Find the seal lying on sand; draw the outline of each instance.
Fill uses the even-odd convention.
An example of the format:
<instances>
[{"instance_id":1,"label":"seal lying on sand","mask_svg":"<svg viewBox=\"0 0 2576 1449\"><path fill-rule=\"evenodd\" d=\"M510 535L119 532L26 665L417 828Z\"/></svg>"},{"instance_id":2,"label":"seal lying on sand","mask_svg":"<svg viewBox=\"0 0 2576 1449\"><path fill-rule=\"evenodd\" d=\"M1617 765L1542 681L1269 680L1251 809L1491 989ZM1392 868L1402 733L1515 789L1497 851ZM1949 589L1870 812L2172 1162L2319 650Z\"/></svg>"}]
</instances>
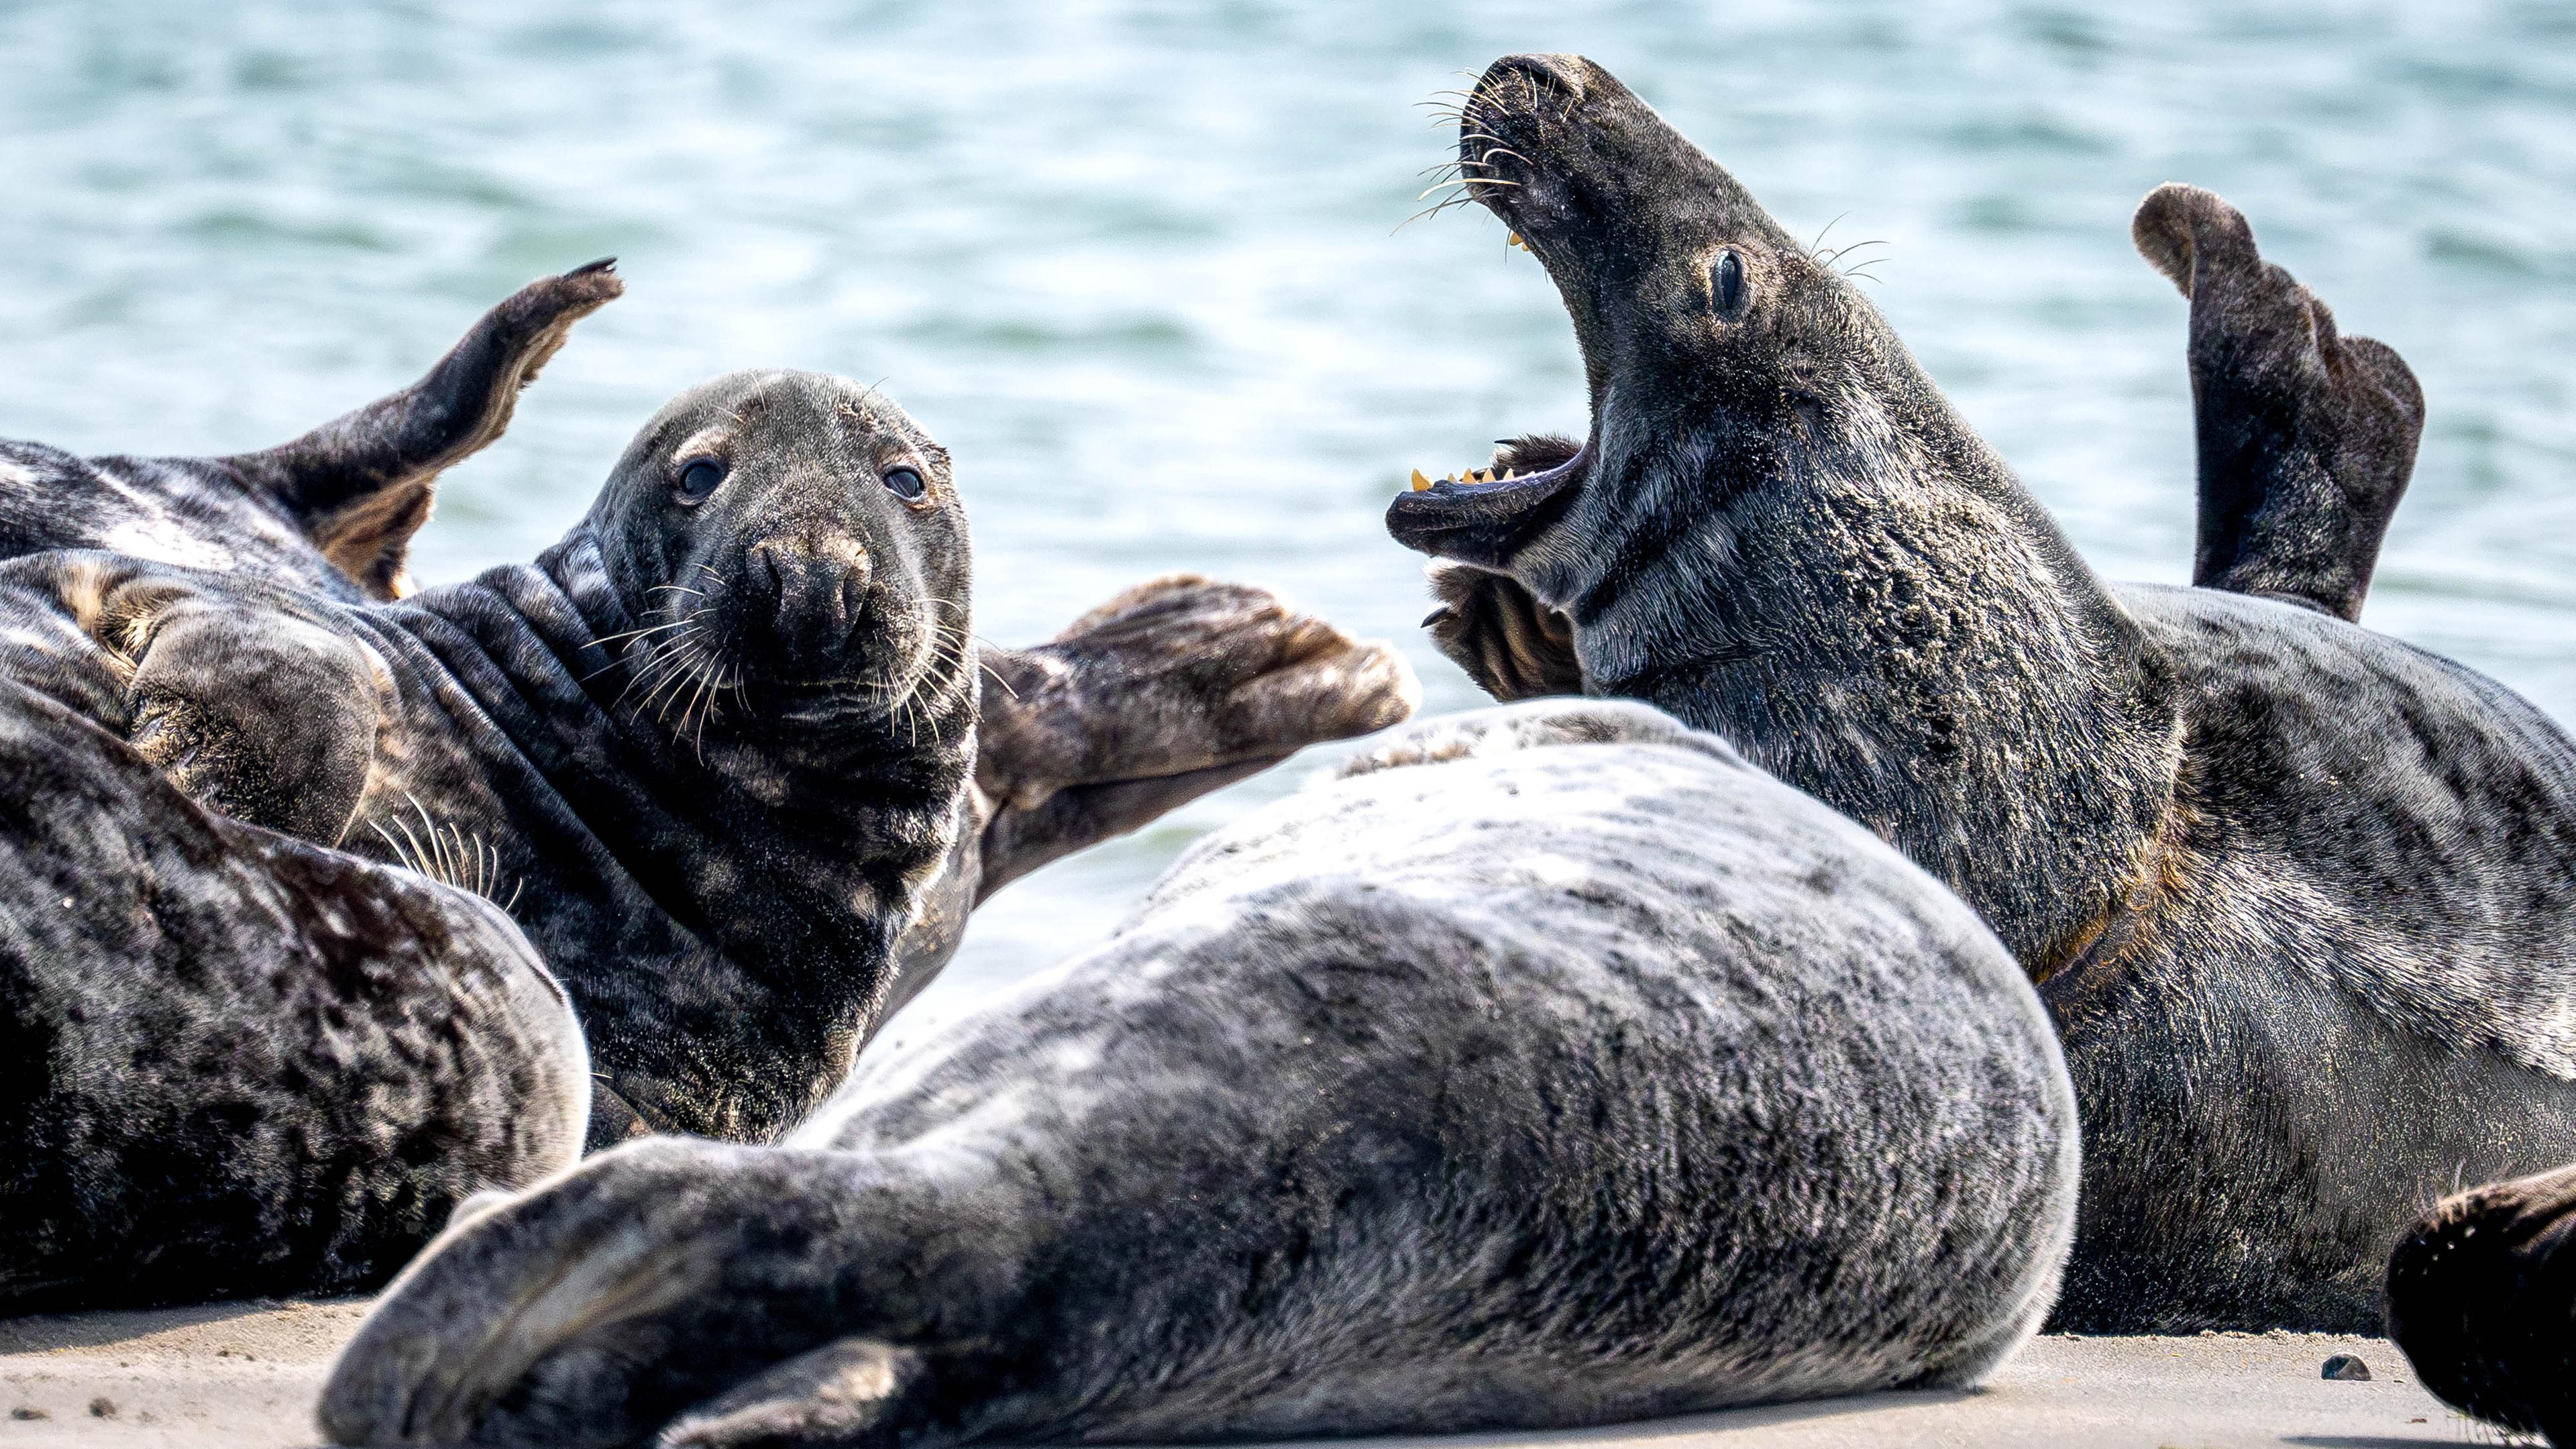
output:
<instances>
[{"instance_id":1,"label":"seal lying on sand","mask_svg":"<svg viewBox=\"0 0 2576 1449\"><path fill-rule=\"evenodd\" d=\"M334 1442L550 1445L798 1443L1141 1442L1556 1426L1875 1389L1972 1383L2046 1313L2071 1224L2077 1150L2074 1105L2046 1019L2009 957L1959 901L1866 832L1746 766L1725 744L1630 703L1548 703L1434 721L1193 848L1109 943L894 1056L872 1056L818 1116L777 1149L659 1140L623 1145L516 1199L464 1215L383 1298L331 1374L319 1417Z\"/></svg>"},{"instance_id":2,"label":"seal lying on sand","mask_svg":"<svg viewBox=\"0 0 2576 1449\"><path fill-rule=\"evenodd\" d=\"M2391 1257L2387 1284L2389 1333L2407 1353L2426 1388L2464 1410L2514 1430L2544 1434L2554 1445L2576 1445L2576 1166L2517 1180L2492 1184L2446 1198L2412 1228Z\"/></svg>"},{"instance_id":3,"label":"seal lying on sand","mask_svg":"<svg viewBox=\"0 0 2576 1449\"><path fill-rule=\"evenodd\" d=\"M2565 1160L2576 1128L2576 750L2546 718L2491 680L2348 623L2410 462L2421 400L2393 353L2335 333L2322 305L2257 256L2242 218L2206 192L2160 191L2141 212L2140 238L2194 298L2194 373L2203 413L2202 580L2286 597L2102 583L1927 379L1871 306L1615 79L1579 57L1512 57L1493 66L1464 106L1460 160L1469 188L1534 251L1564 294L1584 357L1594 424L1579 447L1529 441L1496 460L1529 476L1432 486L1396 500L1388 520L1399 541L1457 564L1434 636L1502 693L1572 676L1588 693L1639 696L1731 739L1756 763L1875 829L1975 905L2042 988L2061 1029L2088 1136L2083 1213L2058 1323L2094 1332L2280 1326L2364 1332L2376 1324L2380 1264L2429 1188Z\"/></svg>"},{"instance_id":4,"label":"seal lying on sand","mask_svg":"<svg viewBox=\"0 0 2576 1449\"><path fill-rule=\"evenodd\" d=\"M889 402L836 378L770 372L723 379L687 394L645 429L588 520L540 560L396 603L360 604L258 578L72 549L0 563L0 676L20 684L0 705L88 723L55 744L96 750L107 773L153 766L198 806L255 830L209 836L219 843L283 833L346 853L345 873L372 881L365 859L408 866L498 901L517 918L577 1006L600 1083L593 1136L649 1122L715 1135L764 1138L796 1119L843 1075L857 1043L952 950L963 913L933 908L1318 738L1390 724L1409 708L1410 678L1392 655L1290 614L1260 592L1174 579L1132 591L1049 647L1008 657L1031 689L1020 727L1048 724L1087 752L1022 748L1007 757L1057 766L1053 775L989 771L974 789L978 665L970 644L965 525L942 452ZM64 1209L168 1180L120 1178L121 1124L151 1121L67 1022L93 1006L80 983L120 969L117 945L77 937L0 961L11 1007L47 1058L20 1086L25 1201ZM155 1269L167 1245L151 1235L77 1237L61 1213L9 1212L0 1291L161 1299L345 1287L401 1257L337 1258L324 1279L293 1277L313 1257L248 1238L198 1276ZM295 1137L298 1089L235 1088L341 1028L290 1012L252 1023L238 1052L204 1052L137 1081L251 1136ZM206 879L157 867L154 924L175 971L237 969L222 929L199 944L201 907L265 867L228 849L206 858ZM415 1244L467 1177L514 1185L561 1162L437 1164L388 1221L320 1228ZM239 1219L267 1223L310 1186L266 1158L208 1153L207 1181L271 1202ZM162 1021L133 1027L138 1053L216 1032ZM16 1271L76 1237L80 1272ZM483 1029L483 1017L420 1019L447 1042ZM507 977L527 954L514 932L486 973ZM176 1019L198 998L167 986L152 999ZM404 1073L358 1042L354 1069ZM51 908L42 894L6 900L6 912ZM204 997L219 1007L242 992L226 978ZM506 1033L460 1050L511 1051ZM1083 730L1136 725L1104 743ZM350 929L327 910L312 932Z\"/></svg>"}]
</instances>

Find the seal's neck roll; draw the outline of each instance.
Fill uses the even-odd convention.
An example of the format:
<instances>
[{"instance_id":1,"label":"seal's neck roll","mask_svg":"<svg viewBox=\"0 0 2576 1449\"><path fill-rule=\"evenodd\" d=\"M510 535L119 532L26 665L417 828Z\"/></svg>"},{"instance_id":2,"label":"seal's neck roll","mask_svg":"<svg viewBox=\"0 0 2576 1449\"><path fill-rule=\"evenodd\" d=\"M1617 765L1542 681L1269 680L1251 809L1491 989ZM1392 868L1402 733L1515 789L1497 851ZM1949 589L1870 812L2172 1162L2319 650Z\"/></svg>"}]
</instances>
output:
<instances>
[{"instance_id":1,"label":"seal's neck roll","mask_svg":"<svg viewBox=\"0 0 2576 1449\"><path fill-rule=\"evenodd\" d=\"M1970 899L2036 975L2078 955L2149 877L2180 754L2166 673L2139 629L1845 278L1788 236L1737 183L1604 71L1577 57L1512 57L1492 67L1462 107L1460 169L1468 187L1550 271L1573 316L1592 394L1592 433L1570 457L1530 475L1422 484L1390 510L1390 529L1407 545L1506 576L1567 619L1587 691L1641 697L1732 740L1757 763L1873 827Z\"/></svg>"},{"instance_id":2,"label":"seal's neck roll","mask_svg":"<svg viewBox=\"0 0 2576 1449\"><path fill-rule=\"evenodd\" d=\"M1574 622L1573 643L1589 692L1645 699L1730 739L1757 763L1872 827L1972 901L2035 975L2046 976L2082 951L2145 878L2179 758L2173 709L2157 658L2137 626L2001 465L1887 338L1874 373L1844 378L1827 413L1836 432L1796 455L1756 454L1704 441L1671 420L1612 429L1601 458L1621 476L1619 507L1596 520L1578 509L1516 559L1515 572Z\"/></svg>"}]
</instances>

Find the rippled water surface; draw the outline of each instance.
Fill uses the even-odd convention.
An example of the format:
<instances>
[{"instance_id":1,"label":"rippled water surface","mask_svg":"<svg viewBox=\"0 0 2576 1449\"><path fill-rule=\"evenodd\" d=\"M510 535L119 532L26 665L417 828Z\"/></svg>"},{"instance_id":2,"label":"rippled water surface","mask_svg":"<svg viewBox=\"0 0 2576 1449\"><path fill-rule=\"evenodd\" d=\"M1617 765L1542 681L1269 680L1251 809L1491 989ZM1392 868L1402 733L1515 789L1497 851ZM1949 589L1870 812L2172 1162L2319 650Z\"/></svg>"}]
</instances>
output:
<instances>
[{"instance_id":1,"label":"rippled water surface","mask_svg":"<svg viewBox=\"0 0 2576 1449\"><path fill-rule=\"evenodd\" d=\"M1878 3L1835 5L662 5L141 6L0 4L0 431L86 451L223 452L269 444L415 376L480 309L534 275L615 253L631 292L579 330L492 451L451 473L417 561L432 582L533 554L578 516L630 431L672 392L715 371L778 363L877 379L955 451L976 526L981 632L1027 642L1128 581L1178 567L1272 583L1357 632L1404 640L1439 711L1479 697L1417 641L1419 562L1384 539L1377 517L1407 471L1478 463L1496 435L1584 422L1575 352L1551 287L1479 212L1398 228L1447 142L1416 104L1508 50L1581 50L1612 68L1746 182L1796 232L1879 242L1875 295L1942 384L2110 575L2186 578L2193 516L2183 302L2131 252L2125 228L2136 199L2167 178L2213 186L2251 213L2268 252L2328 296L2346 327L2397 345L2425 382L2432 423L2371 604L2371 623L2490 671L2567 720L2576 710L2576 11L2563 5ZM986 909L932 1013L1095 939L1183 842L1301 777L1293 765L1011 888Z\"/></svg>"}]
</instances>

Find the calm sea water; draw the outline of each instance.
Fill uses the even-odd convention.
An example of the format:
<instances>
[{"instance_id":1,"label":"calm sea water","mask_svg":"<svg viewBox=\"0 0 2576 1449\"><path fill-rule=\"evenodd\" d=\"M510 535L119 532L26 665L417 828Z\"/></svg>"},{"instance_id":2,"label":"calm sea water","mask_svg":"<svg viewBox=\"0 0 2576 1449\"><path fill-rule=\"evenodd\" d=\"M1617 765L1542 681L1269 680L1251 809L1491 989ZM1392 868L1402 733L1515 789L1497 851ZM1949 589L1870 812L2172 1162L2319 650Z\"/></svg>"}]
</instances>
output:
<instances>
[{"instance_id":1,"label":"calm sea water","mask_svg":"<svg viewBox=\"0 0 2576 1449\"><path fill-rule=\"evenodd\" d=\"M2183 303L2128 247L2130 208L2168 178L2213 186L2251 213L2267 250L2328 296L2346 327L2397 345L2424 379L2432 423L2370 607L2375 626L2468 661L2576 720L2576 9L2560 3L2077 5L1980 0L1829 4L576 4L563 1L336 6L0 2L0 432L88 451L220 452L266 445L414 377L479 310L534 275L615 253L630 295L581 327L492 451L451 473L417 563L431 582L533 554L578 516L627 436L667 395L715 371L774 363L877 379L955 451L975 522L981 633L1028 642L1130 580L1183 567L1272 584L1357 632L1404 640L1439 711L1479 697L1415 640L1419 562L1384 539L1377 516L1408 470L1474 464L1501 433L1583 426L1577 358L1551 287L1479 212L1398 228L1448 141L1417 103L1509 50L1581 50L1612 68L1735 172L1794 230L1880 242L1876 296L1943 385L2112 576L2186 578L2193 516ZM1302 778L1301 763L1010 888L980 916L963 957L906 1027L1096 939L1185 841Z\"/></svg>"}]
</instances>

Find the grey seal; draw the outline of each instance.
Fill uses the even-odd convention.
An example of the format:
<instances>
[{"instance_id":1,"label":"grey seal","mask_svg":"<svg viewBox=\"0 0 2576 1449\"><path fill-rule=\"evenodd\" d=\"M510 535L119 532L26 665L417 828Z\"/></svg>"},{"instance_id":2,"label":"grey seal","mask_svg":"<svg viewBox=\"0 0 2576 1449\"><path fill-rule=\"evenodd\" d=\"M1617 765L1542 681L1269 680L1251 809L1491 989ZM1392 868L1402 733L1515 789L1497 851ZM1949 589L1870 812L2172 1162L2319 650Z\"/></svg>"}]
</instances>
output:
<instances>
[{"instance_id":1,"label":"grey seal","mask_svg":"<svg viewBox=\"0 0 2576 1449\"><path fill-rule=\"evenodd\" d=\"M1438 484L1395 500L1388 522L1398 540L1445 561L1433 637L1499 694L1553 686L1644 699L1729 738L1754 762L1882 834L1974 905L2036 980L2060 1027L2087 1128L2085 1200L2058 1323L2085 1331L2374 1327L2386 1254L2435 1187L2563 1162L2576 1136L2576 755L2557 726L2493 680L2350 623L2411 460L2422 398L2393 352L2337 333L2323 305L2258 255L2243 219L2207 192L2161 191L2140 212L2141 244L2191 294L2203 496L2198 588L2105 584L1940 394L1869 302L1613 77L1579 57L1498 61L1462 106L1460 163L1467 190L1523 238L1563 293L1584 360L1594 418L1584 441L1523 440L1495 459L1512 477Z\"/></svg>"},{"instance_id":2,"label":"grey seal","mask_svg":"<svg viewBox=\"0 0 2576 1449\"><path fill-rule=\"evenodd\" d=\"M1632 703L1554 701L1429 722L1194 846L1107 944L896 1054L870 1054L829 1105L777 1148L656 1139L616 1147L552 1182L462 1217L382 1298L330 1374L319 1419L335 1442L535 1445L1186 1441L1586 1424L1765 1400L1974 1382L2045 1315L2071 1228L2078 1146L2073 1097L2043 1012L2012 960L1963 903L1862 829L1748 767L1722 742Z\"/></svg>"},{"instance_id":3,"label":"grey seal","mask_svg":"<svg viewBox=\"0 0 2576 1449\"><path fill-rule=\"evenodd\" d=\"M163 825L212 814L216 841L300 839L360 882L398 866L488 899L503 944L379 941L389 962L510 976L533 945L571 997L588 1049L595 1142L652 1126L755 1139L798 1119L844 1074L856 1046L952 949L972 900L1025 869L1335 732L1359 733L1410 709L1410 676L1390 653L1287 610L1273 595L1188 577L1154 581L1104 605L1059 639L1027 652L972 644L963 507L942 450L882 396L833 377L759 372L720 379L678 400L643 430L588 519L533 565L496 569L471 582L372 602L310 537L220 571L75 547L0 562L0 710L67 715L109 777L157 770L164 793L135 795L120 830L158 850ZM415 1200L361 1195L339 1208L368 1251L340 1253L312 1277L316 1256L259 1233L176 1232L185 1207L219 1184L265 1199L220 1224L269 1224L337 1167L290 1153L227 1156L207 1129L150 1176L126 1177L102 1138L44 1124L70 1113L105 1122L144 1102L120 1098L114 1053L209 1045L136 1087L185 1100L192 1089L211 1123L319 1146L278 1125L300 1091L319 1118L348 1106L313 1073L270 1083L260 1064L345 1050L355 1069L432 1082L383 1110L378 1130L403 1135L436 1082L404 1032L433 1032L454 1051L508 1064L519 1029L386 996L395 1022L242 1016L234 978L290 969L243 955L221 902L266 858L169 847L140 880L96 864L102 901L141 896L145 921L177 972L203 989L149 993L155 1011L126 1014L106 1049L65 1024L146 998L82 994L123 969L119 941L20 943L7 972L41 1069L12 1084L32 1183L10 1229L38 1242L70 1241L101 1191L170 1205L98 1222L87 1274L37 1275L49 1302L316 1290L382 1279L448 1206L562 1163L539 1153L503 1171L426 1127L396 1155L421 1170ZM69 474L78 528L115 535L112 508L138 506L131 485L93 497ZM1000 749L979 756L979 696L1016 687ZM216 534L265 515L259 492L189 516ZM309 892L272 905L315 934L349 927ZM137 1272L177 1241L209 1243L206 1271ZM34 872L11 884L7 912L47 912L54 883ZM501 1109L463 1070L448 1093L458 1111ZM225 469L155 474L224 498Z\"/></svg>"},{"instance_id":4,"label":"grey seal","mask_svg":"<svg viewBox=\"0 0 2576 1449\"><path fill-rule=\"evenodd\" d=\"M2422 1215L2398 1245L2387 1268L2388 1328L2428 1390L2465 1411L2515 1431L2544 1434L2554 1445L2576 1444L2576 1165L2451 1195Z\"/></svg>"}]
</instances>

